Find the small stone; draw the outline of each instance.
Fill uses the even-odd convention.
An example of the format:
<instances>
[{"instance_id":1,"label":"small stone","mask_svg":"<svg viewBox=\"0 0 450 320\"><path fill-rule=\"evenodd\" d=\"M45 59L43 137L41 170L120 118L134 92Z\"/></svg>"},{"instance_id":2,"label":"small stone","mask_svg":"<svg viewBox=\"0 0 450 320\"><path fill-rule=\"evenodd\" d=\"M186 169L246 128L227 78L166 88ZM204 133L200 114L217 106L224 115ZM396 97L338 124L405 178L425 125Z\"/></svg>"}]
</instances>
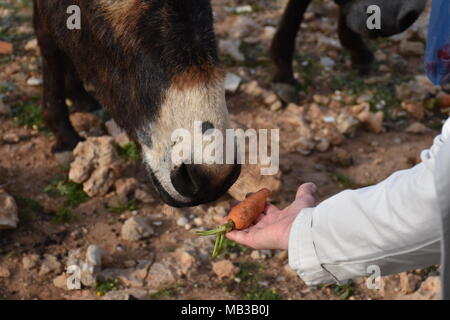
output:
<instances>
[{"instance_id":1,"label":"small stone","mask_svg":"<svg viewBox=\"0 0 450 320\"><path fill-rule=\"evenodd\" d=\"M25 270L30 270L37 266L37 262L38 263L40 259L39 255L35 254L29 254L31 255L24 256L22 259L22 264Z\"/></svg>"},{"instance_id":2,"label":"small stone","mask_svg":"<svg viewBox=\"0 0 450 320\"><path fill-rule=\"evenodd\" d=\"M0 267L0 278L9 278L10 276L10 272L8 268L1 266Z\"/></svg>"},{"instance_id":3,"label":"small stone","mask_svg":"<svg viewBox=\"0 0 450 320\"><path fill-rule=\"evenodd\" d=\"M3 135L2 140L6 143L10 144L14 144L20 142L20 138L18 134L11 132Z\"/></svg>"},{"instance_id":4,"label":"small stone","mask_svg":"<svg viewBox=\"0 0 450 320\"><path fill-rule=\"evenodd\" d=\"M147 238L153 235L155 230L151 227L145 219L139 216L134 216L125 221L122 227L121 235L124 240L132 241L136 241Z\"/></svg>"},{"instance_id":5,"label":"small stone","mask_svg":"<svg viewBox=\"0 0 450 320\"><path fill-rule=\"evenodd\" d=\"M257 97L264 94L265 92L265 90L259 86L258 82L256 80L252 80L254 81L251 81L242 85L241 87L241 91L253 97Z\"/></svg>"},{"instance_id":6,"label":"small stone","mask_svg":"<svg viewBox=\"0 0 450 320\"><path fill-rule=\"evenodd\" d=\"M264 99L264 103L269 106L277 102L278 100L278 99L277 95L273 93L269 93Z\"/></svg>"},{"instance_id":7,"label":"small stone","mask_svg":"<svg viewBox=\"0 0 450 320\"><path fill-rule=\"evenodd\" d=\"M270 111L275 112L281 109L282 107L283 106L281 101L277 101L271 105L270 106Z\"/></svg>"},{"instance_id":8,"label":"small stone","mask_svg":"<svg viewBox=\"0 0 450 320\"><path fill-rule=\"evenodd\" d=\"M41 86L43 84L43 80L40 78L36 77L32 77L28 79L26 83L28 84L26 85L33 86Z\"/></svg>"},{"instance_id":9,"label":"small stone","mask_svg":"<svg viewBox=\"0 0 450 320\"><path fill-rule=\"evenodd\" d=\"M238 6L235 8L235 12L238 14L240 14L251 13L253 10L251 6L249 5L241 5L243 6Z\"/></svg>"},{"instance_id":10,"label":"small stone","mask_svg":"<svg viewBox=\"0 0 450 320\"><path fill-rule=\"evenodd\" d=\"M424 118L425 112L425 111L422 104L410 102L405 102L404 100L401 105L404 110L408 112L411 116L418 120L422 120Z\"/></svg>"},{"instance_id":11,"label":"small stone","mask_svg":"<svg viewBox=\"0 0 450 320\"><path fill-rule=\"evenodd\" d=\"M16 203L13 197L8 194L2 189L0 189L0 229L16 229L18 222L19 224L18 209Z\"/></svg>"},{"instance_id":12,"label":"small stone","mask_svg":"<svg viewBox=\"0 0 450 320\"><path fill-rule=\"evenodd\" d=\"M422 134L431 131L430 129L423 124L419 122L415 122L408 126L405 130L405 132L415 134Z\"/></svg>"},{"instance_id":13,"label":"small stone","mask_svg":"<svg viewBox=\"0 0 450 320\"><path fill-rule=\"evenodd\" d=\"M71 163L69 173L69 180L78 183L83 184L83 189L89 197L106 195L118 176L121 163L114 144L113 138L109 136L103 136L101 137L89 137L84 141L79 143L73 152L75 160Z\"/></svg>"},{"instance_id":14,"label":"small stone","mask_svg":"<svg viewBox=\"0 0 450 320\"><path fill-rule=\"evenodd\" d=\"M329 150L330 146L330 144L327 140L323 139L316 145L316 149L321 152L325 152Z\"/></svg>"},{"instance_id":15,"label":"small stone","mask_svg":"<svg viewBox=\"0 0 450 320\"><path fill-rule=\"evenodd\" d=\"M150 268L146 281L147 286L153 289L158 289L165 288L174 284L176 280L174 275L174 271L167 265L159 262L155 262Z\"/></svg>"},{"instance_id":16,"label":"small stone","mask_svg":"<svg viewBox=\"0 0 450 320\"><path fill-rule=\"evenodd\" d=\"M196 226L202 226L203 224L204 223L202 218L198 217L194 219L193 222Z\"/></svg>"},{"instance_id":17,"label":"small stone","mask_svg":"<svg viewBox=\"0 0 450 320\"><path fill-rule=\"evenodd\" d=\"M187 224L184 226L186 230L191 230L192 229L192 225L191 224Z\"/></svg>"},{"instance_id":18,"label":"small stone","mask_svg":"<svg viewBox=\"0 0 450 320\"><path fill-rule=\"evenodd\" d=\"M240 269L233 265L230 261L226 260L220 260L222 261L213 262L212 265L213 272L220 278L218 279L228 278L232 278L236 275L239 270Z\"/></svg>"},{"instance_id":19,"label":"small stone","mask_svg":"<svg viewBox=\"0 0 450 320\"><path fill-rule=\"evenodd\" d=\"M227 92L234 93L237 91L241 83L242 79L242 78L235 74L228 72L227 71L225 78L225 89Z\"/></svg>"},{"instance_id":20,"label":"small stone","mask_svg":"<svg viewBox=\"0 0 450 320\"><path fill-rule=\"evenodd\" d=\"M257 260L261 258L260 254L258 250L253 250L251 253L250 257L255 260Z\"/></svg>"},{"instance_id":21,"label":"small stone","mask_svg":"<svg viewBox=\"0 0 450 320\"><path fill-rule=\"evenodd\" d=\"M65 273L62 274L53 279L53 285L58 288L65 289L67 289L67 277Z\"/></svg>"},{"instance_id":22,"label":"small stone","mask_svg":"<svg viewBox=\"0 0 450 320\"><path fill-rule=\"evenodd\" d=\"M13 53L13 44L9 42L0 41L0 55L9 55Z\"/></svg>"},{"instance_id":23,"label":"small stone","mask_svg":"<svg viewBox=\"0 0 450 320\"><path fill-rule=\"evenodd\" d=\"M29 40L25 45L24 49L28 51L35 51L33 52L38 53L39 49L38 44L38 42L36 38Z\"/></svg>"},{"instance_id":24,"label":"small stone","mask_svg":"<svg viewBox=\"0 0 450 320\"><path fill-rule=\"evenodd\" d=\"M40 276L55 272L56 273L60 273L62 265L61 264L54 255L46 254L42 263L41 266L39 273Z\"/></svg>"},{"instance_id":25,"label":"small stone","mask_svg":"<svg viewBox=\"0 0 450 320\"><path fill-rule=\"evenodd\" d=\"M179 269L178 273L181 275L187 275L193 270L195 265L196 265L196 260L194 256L189 252L183 248L179 248L175 251L174 256L177 262L177 265Z\"/></svg>"},{"instance_id":26,"label":"small stone","mask_svg":"<svg viewBox=\"0 0 450 320\"><path fill-rule=\"evenodd\" d=\"M101 248L96 245L91 245L87 248L86 255L86 263L87 263L95 268L95 269L100 270L101 266Z\"/></svg>"},{"instance_id":27,"label":"small stone","mask_svg":"<svg viewBox=\"0 0 450 320\"><path fill-rule=\"evenodd\" d=\"M177 219L177 225L180 226L186 226L189 222L187 218L185 217L181 217Z\"/></svg>"}]
</instances>

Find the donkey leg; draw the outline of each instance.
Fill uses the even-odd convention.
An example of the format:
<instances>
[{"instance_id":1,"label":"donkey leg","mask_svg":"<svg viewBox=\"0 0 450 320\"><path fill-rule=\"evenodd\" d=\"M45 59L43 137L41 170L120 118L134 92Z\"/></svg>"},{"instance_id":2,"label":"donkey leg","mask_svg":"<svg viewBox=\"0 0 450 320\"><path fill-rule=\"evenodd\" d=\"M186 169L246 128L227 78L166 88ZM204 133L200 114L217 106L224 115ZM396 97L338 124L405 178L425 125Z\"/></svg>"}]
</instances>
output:
<instances>
[{"instance_id":1,"label":"donkey leg","mask_svg":"<svg viewBox=\"0 0 450 320\"><path fill-rule=\"evenodd\" d=\"M361 36L349 28L346 23L346 18L344 14L341 9L339 15L338 32L339 38L343 47L349 51L351 58L352 68L356 70L362 74L369 74L372 64L375 59L373 54L368 48L364 42Z\"/></svg>"},{"instance_id":2,"label":"donkey leg","mask_svg":"<svg viewBox=\"0 0 450 320\"><path fill-rule=\"evenodd\" d=\"M294 54L296 37L298 33L302 19L307 8L311 1L312 0L290 0L285 10L277 31L273 39L270 51L272 59L275 65L275 75L273 79L274 82L281 82L295 85L297 82L294 77L292 63L293 65L293 56Z\"/></svg>"},{"instance_id":3,"label":"donkey leg","mask_svg":"<svg viewBox=\"0 0 450 320\"><path fill-rule=\"evenodd\" d=\"M46 38L39 40L42 55L43 67L43 111L44 119L47 125L53 132L56 138L56 143L51 150L55 152L71 151L82 139L75 130L70 122L68 109L65 103L64 82L64 67L62 53L55 47L50 39Z\"/></svg>"},{"instance_id":4,"label":"donkey leg","mask_svg":"<svg viewBox=\"0 0 450 320\"><path fill-rule=\"evenodd\" d=\"M102 107L93 96L89 93L85 89L82 82L78 76L72 64L68 61L64 64L66 65L65 78L65 91L66 97L72 101L73 105L73 111L84 112L89 112L98 110Z\"/></svg>"}]
</instances>

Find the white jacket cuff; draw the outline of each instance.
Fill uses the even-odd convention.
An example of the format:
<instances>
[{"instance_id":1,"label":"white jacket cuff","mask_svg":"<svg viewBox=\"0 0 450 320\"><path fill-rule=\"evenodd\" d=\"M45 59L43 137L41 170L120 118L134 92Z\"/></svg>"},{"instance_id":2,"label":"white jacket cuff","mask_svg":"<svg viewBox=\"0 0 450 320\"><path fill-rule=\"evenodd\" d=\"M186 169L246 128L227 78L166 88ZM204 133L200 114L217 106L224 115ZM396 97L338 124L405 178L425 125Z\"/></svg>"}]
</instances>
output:
<instances>
[{"instance_id":1,"label":"white jacket cuff","mask_svg":"<svg viewBox=\"0 0 450 320\"><path fill-rule=\"evenodd\" d=\"M290 267L298 274L308 286L321 284L336 282L336 279L327 271L321 265L316 252L312 230L312 220L314 208L305 208L298 214L291 227L289 238L288 250L289 262Z\"/></svg>"}]
</instances>

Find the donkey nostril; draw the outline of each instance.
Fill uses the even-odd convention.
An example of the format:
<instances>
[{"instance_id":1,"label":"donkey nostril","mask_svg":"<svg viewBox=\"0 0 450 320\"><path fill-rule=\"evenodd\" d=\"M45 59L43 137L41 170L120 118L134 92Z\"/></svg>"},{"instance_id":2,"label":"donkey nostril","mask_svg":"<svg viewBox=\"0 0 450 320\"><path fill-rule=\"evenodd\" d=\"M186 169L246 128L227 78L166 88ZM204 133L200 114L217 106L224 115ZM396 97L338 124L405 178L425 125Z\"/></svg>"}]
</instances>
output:
<instances>
[{"instance_id":1,"label":"donkey nostril","mask_svg":"<svg viewBox=\"0 0 450 320\"><path fill-rule=\"evenodd\" d=\"M214 129L214 125L210 122L208 121L206 121L202 123L202 134L205 134L206 131L210 129Z\"/></svg>"},{"instance_id":2,"label":"donkey nostril","mask_svg":"<svg viewBox=\"0 0 450 320\"><path fill-rule=\"evenodd\" d=\"M399 18L398 22L399 20L398 26L399 24L400 29L405 30L415 22L419 15L415 10L411 10L407 12L400 15Z\"/></svg>"},{"instance_id":3,"label":"donkey nostril","mask_svg":"<svg viewBox=\"0 0 450 320\"><path fill-rule=\"evenodd\" d=\"M182 165L171 173L171 181L174 187L181 195L189 197L194 197L198 193L199 189L197 184L192 174L192 166L183 163Z\"/></svg>"}]
</instances>

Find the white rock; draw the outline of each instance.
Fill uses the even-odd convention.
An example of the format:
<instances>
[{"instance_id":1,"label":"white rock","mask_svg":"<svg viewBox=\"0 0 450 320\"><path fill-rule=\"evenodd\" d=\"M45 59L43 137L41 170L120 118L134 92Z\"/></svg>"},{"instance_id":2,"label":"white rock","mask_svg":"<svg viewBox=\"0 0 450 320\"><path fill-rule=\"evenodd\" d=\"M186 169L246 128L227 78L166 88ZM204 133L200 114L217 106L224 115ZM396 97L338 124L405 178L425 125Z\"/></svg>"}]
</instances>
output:
<instances>
[{"instance_id":1,"label":"white rock","mask_svg":"<svg viewBox=\"0 0 450 320\"><path fill-rule=\"evenodd\" d=\"M225 90L228 92L235 93L241 84L242 78L237 75L233 73L227 72L225 78Z\"/></svg>"},{"instance_id":2,"label":"white rock","mask_svg":"<svg viewBox=\"0 0 450 320\"><path fill-rule=\"evenodd\" d=\"M14 144L20 142L20 138L19 135L13 132L8 132L10 133L5 133L2 138L2 140L6 143L10 144Z\"/></svg>"},{"instance_id":3,"label":"white rock","mask_svg":"<svg viewBox=\"0 0 450 320\"><path fill-rule=\"evenodd\" d=\"M69 174L69 180L74 182L83 184L83 189L90 197L107 195L106 194L114 183L121 161L116 151L112 138L107 135L102 137L90 137L85 141L79 143L73 152L75 160L71 164Z\"/></svg>"},{"instance_id":4,"label":"white rock","mask_svg":"<svg viewBox=\"0 0 450 320\"><path fill-rule=\"evenodd\" d=\"M87 248L86 255L86 263L90 264L91 265L95 267L93 268L100 269L101 267L101 248L96 245L91 245Z\"/></svg>"},{"instance_id":5,"label":"white rock","mask_svg":"<svg viewBox=\"0 0 450 320\"><path fill-rule=\"evenodd\" d=\"M238 6L235 8L235 12L238 14L250 13L254 11L253 10L251 6L249 5L241 5L243 6Z\"/></svg>"},{"instance_id":6,"label":"white rock","mask_svg":"<svg viewBox=\"0 0 450 320\"><path fill-rule=\"evenodd\" d=\"M18 213L18 209L16 204L14 198L8 194L2 189L0 189L0 229L12 229L16 228L19 221Z\"/></svg>"},{"instance_id":7,"label":"white rock","mask_svg":"<svg viewBox=\"0 0 450 320\"><path fill-rule=\"evenodd\" d=\"M139 216L134 216L125 221L122 227L121 235L124 240L133 241L137 241L149 237L154 234L154 230L145 219Z\"/></svg>"},{"instance_id":8,"label":"white rock","mask_svg":"<svg viewBox=\"0 0 450 320\"><path fill-rule=\"evenodd\" d=\"M181 217L177 219L177 225L180 226L186 226L189 222L187 218L185 217Z\"/></svg>"},{"instance_id":9,"label":"white rock","mask_svg":"<svg viewBox=\"0 0 450 320\"><path fill-rule=\"evenodd\" d=\"M26 85L33 86L41 86L43 84L43 80L40 78L36 77L32 77L28 79L26 83L28 84Z\"/></svg>"}]
</instances>

